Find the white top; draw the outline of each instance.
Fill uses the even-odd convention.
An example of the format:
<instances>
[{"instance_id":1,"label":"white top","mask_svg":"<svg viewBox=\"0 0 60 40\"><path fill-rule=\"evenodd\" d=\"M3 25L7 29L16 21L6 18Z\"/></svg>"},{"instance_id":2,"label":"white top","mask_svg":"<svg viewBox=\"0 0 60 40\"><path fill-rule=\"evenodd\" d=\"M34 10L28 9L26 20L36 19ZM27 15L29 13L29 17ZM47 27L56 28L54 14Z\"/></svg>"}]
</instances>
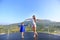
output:
<instances>
[{"instance_id":1,"label":"white top","mask_svg":"<svg viewBox=\"0 0 60 40\"><path fill-rule=\"evenodd\" d=\"M32 18L32 28L34 24L34 27L36 27L36 24L34 20Z\"/></svg>"},{"instance_id":2,"label":"white top","mask_svg":"<svg viewBox=\"0 0 60 40\"><path fill-rule=\"evenodd\" d=\"M31 21L32 25L33 28L33 24L35 28L36 26L36 24L34 20L33 19L29 19L26 21Z\"/></svg>"}]
</instances>

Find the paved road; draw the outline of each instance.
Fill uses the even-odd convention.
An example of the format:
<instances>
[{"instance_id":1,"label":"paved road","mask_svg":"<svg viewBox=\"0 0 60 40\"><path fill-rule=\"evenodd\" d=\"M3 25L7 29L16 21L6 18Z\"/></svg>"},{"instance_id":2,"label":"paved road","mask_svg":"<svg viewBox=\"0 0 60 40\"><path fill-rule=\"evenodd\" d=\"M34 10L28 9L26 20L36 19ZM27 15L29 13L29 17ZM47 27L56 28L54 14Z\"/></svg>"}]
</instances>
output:
<instances>
[{"instance_id":1,"label":"paved road","mask_svg":"<svg viewBox=\"0 0 60 40\"><path fill-rule=\"evenodd\" d=\"M2 35L0 35L0 40L60 40L60 36L50 34L42 33L38 33L38 37L36 38L37 39L33 38L33 33L31 32L26 32L24 36L26 37L23 39L21 37L21 33L17 32L19 33L14 33L7 35L8 34Z\"/></svg>"}]
</instances>

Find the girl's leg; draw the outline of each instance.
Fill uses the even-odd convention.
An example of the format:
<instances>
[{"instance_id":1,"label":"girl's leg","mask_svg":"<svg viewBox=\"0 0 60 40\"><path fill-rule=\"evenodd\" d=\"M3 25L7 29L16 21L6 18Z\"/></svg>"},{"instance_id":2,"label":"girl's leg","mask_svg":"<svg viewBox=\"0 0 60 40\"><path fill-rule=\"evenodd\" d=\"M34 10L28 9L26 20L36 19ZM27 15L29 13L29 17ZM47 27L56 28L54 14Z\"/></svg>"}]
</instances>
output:
<instances>
[{"instance_id":1,"label":"girl's leg","mask_svg":"<svg viewBox=\"0 0 60 40\"><path fill-rule=\"evenodd\" d=\"M22 32L22 38L24 38L24 32Z\"/></svg>"}]
</instances>

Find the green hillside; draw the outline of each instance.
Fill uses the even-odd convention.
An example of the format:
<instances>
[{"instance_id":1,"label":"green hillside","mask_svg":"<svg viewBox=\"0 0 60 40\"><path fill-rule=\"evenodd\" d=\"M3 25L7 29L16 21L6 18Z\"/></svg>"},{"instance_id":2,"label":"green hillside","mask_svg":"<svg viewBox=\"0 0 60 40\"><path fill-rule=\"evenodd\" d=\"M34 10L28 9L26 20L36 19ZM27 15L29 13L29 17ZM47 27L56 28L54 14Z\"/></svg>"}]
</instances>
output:
<instances>
[{"instance_id":1,"label":"green hillside","mask_svg":"<svg viewBox=\"0 0 60 40\"><path fill-rule=\"evenodd\" d=\"M52 33L60 33L60 22L54 22L47 20L40 20L38 19L36 23L37 23L37 32L41 32ZM18 24L21 24L19 23L14 23L16 24L4 25L0 25L0 33L8 33L9 32L10 33L19 32L19 29ZM26 21L25 19L24 23L29 25L26 26L26 32L31 32L32 31L31 22L32 21Z\"/></svg>"}]
</instances>

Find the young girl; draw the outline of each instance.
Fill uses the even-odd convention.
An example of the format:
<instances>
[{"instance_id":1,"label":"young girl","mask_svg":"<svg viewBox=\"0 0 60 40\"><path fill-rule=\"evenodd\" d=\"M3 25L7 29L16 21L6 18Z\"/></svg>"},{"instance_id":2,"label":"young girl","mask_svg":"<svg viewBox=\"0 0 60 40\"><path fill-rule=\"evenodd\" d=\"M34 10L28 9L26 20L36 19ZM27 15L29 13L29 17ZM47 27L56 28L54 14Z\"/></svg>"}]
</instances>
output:
<instances>
[{"instance_id":1,"label":"young girl","mask_svg":"<svg viewBox=\"0 0 60 40\"><path fill-rule=\"evenodd\" d=\"M20 26L20 31L22 35L22 38L24 38L25 26L23 21Z\"/></svg>"}]
</instances>

